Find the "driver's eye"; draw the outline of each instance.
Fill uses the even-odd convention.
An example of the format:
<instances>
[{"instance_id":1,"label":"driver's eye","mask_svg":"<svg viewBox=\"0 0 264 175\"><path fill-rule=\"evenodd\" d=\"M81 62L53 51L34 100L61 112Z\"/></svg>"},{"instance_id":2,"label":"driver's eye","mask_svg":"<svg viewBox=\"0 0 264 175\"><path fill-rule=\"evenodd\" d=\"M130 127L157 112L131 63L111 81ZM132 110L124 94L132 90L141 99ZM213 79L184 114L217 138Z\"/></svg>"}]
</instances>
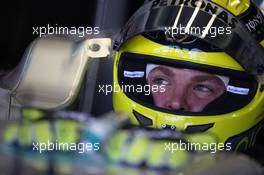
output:
<instances>
[{"instance_id":1,"label":"driver's eye","mask_svg":"<svg viewBox=\"0 0 264 175\"><path fill-rule=\"evenodd\" d=\"M161 85L169 85L170 84L169 81L166 80L162 78L157 78L153 80L154 84Z\"/></svg>"},{"instance_id":2,"label":"driver's eye","mask_svg":"<svg viewBox=\"0 0 264 175\"><path fill-rule=\"evenodd\" d=\"M209 87L207 85L199 84L195 86L194 89L195 90L201 92L205 92L210 93L208 92L213 92L213 90Z\"/></svg>"}]
</instances>

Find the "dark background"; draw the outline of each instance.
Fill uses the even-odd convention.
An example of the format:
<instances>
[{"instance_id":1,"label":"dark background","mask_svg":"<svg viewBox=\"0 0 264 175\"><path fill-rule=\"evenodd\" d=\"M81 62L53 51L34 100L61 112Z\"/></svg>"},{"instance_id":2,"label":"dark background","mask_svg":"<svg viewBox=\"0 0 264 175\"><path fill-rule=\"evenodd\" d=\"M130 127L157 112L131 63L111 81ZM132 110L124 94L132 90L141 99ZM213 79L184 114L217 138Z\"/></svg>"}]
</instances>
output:
<instances>
[{"instance_id":1,"label":"dark background","mask_svg":"<svg viewBox=\"0 0 264 175\"><path fill-rule=\"evenodd\" d=\"M7 2L1 5L1 28L2 32L1 43L1 48L2 52L0 62L0 70L9 70L13 68L17 65L21 58L26 48L33 39L37 37L37 35L33 35L33 31L32 27L48 26L47 24L54 26L57 24L59 26L75 27L84 26L84 27L89 26L94 27L95 23L97 4L100 0L90 0L82 1L78 0L72 1L23 1L17 2L15 1ZM143 0L120 0L120 2L124 1L127 5L125 12L127 14L120 14L120 17L127 19L143 2ZM115 2L117 4L109 4L113 6L111 7L116 7L115 12L118 13L119 4ZM111 18L114 24L115 20L116 19ZM119 13L123 13L121 8Z\"/></svg>"}]
</instances>

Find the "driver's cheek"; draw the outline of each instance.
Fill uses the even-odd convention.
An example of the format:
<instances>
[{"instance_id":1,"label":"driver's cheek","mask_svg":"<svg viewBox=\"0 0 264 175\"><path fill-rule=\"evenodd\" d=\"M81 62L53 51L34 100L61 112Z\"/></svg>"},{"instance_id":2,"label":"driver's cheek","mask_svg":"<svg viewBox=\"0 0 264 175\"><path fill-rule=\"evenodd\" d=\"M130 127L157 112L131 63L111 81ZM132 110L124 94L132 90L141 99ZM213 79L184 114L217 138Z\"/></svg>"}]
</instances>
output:
<instances>
[{"instance_id":1,"label":"driver's cheek","mask_svg":"<svg viewBox=\"0 0 264 175\"><path fill-rule=\"evenodd\" d=\"M172 95L172 93L170 89L166 89L165 91L153 92L152 94L154 101L155 105L159 107L165 108L166 106L167 101L171 99L170 98Z\"/></svg>"},{"instance_id":2,"label":"driver's cheek","mask_svg":"<svg viewBox=\"0 0 264 175\"><path fill-rule=\"evenodd\" d=\"M199 112L203 111L203 110L207 105L208 104L213 100L212 97L204 94L202 97L198 95L192 91L190 92L189 90L188 95L186 100L187 102L187 104L190 110L190 112Z\"/></svg>"}]
</instances>

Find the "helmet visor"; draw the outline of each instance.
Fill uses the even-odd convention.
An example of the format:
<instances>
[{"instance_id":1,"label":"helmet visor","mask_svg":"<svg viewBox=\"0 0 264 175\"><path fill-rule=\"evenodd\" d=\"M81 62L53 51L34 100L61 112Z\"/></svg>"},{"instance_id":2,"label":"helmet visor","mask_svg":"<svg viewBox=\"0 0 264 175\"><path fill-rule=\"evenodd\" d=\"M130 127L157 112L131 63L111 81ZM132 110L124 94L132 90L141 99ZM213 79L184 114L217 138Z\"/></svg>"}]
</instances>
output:
<instances>
[{"instance_id":1,"label":"helmet visor","mask_svg":"<svg viewBox=\"0 0 264 175\"><path fill-rule=\"evenodd\" d=\"M213 115L227 113L240 109L249 103L253 98L256 92L258 83L252 75L250 75L243 71L238 71L211 66L177 60L169 59L146 55L127 53L123 53L119 61L118 70L118 81L122 91L131 99L138 103L153 109L170 113L194 115Z\"/></svg>"}]
</instances>

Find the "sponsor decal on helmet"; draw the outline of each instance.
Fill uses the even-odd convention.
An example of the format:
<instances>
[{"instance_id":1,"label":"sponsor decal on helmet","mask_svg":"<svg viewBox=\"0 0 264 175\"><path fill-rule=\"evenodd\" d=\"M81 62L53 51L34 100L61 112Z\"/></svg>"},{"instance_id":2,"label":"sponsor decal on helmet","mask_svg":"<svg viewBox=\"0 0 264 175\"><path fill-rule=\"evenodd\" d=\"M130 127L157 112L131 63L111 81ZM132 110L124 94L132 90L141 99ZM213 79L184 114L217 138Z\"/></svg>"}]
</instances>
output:
<instances>
[{"instance_id":1,"label":"sponsor decal on helmet","mask_svg":"<svg viewBox=\"0 0 264 175\"><path fill-rule=\"evenodd\" d=\"M126 71L125 69L124 73L124 77L133 78L140 78L144 77L144 72L142 71Z\"/></svg>"},{"instance_id":2,"label":"sponsor decal on helmet","mask_svg":"<svg viewBox=\"0 0 264 175\"><path fill-rule=\"evenodd\" d=\"M227 87L227 91L235 94L246 95L250 94L249 93L249 88L245 88L237 87L229 85Z\"/></svg>"},{"instance_id":3,"label":"sponsor decal on helmet","mask_svg":"<svg viewBox=\"0 0 264 175\"><path fill-rule=\"evenodd\" d=\"M214 3L203 0L204 1L198 0L154 0L152 3L151 9L152 8L156 8L166 6L180 6L182 3L185 7L186 6L194 8L199 7L201 1L201 3L200 10L205 11L205 12L213 15L216 14L217 16L217 18L221 19L221 20L233 28L235 28L237 23L238 23L237 19L234 18L230 15L223 9L219 7L219 5L214 4Z\"/></svg>"}]
</instances>

